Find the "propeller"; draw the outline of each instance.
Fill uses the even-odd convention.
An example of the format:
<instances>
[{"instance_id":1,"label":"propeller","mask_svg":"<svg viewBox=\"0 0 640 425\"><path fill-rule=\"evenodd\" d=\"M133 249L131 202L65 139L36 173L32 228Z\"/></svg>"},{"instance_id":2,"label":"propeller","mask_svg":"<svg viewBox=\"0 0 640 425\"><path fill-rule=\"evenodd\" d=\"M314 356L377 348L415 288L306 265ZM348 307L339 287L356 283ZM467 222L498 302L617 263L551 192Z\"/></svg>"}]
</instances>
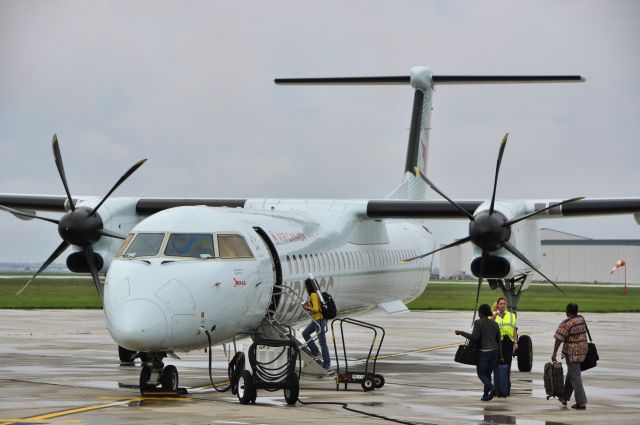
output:
<instances>
[{"instance_id":1,"label":"propeller","mask_svg":"<svg viewBox=\"0 0 640 425\"><path fill-rule=\"evenodd\" d=\"M22 211L0 205L0 209L15 215L30 218L37 219L57 224L59 234L63 241L47 259L31 278L16 295L22 293L34 279L52 263L71 245L80 247L84 255L98 295L102 297L97 264L92 246L102 237L110 237L124 240L126 236L103 228L103 221L97 212L111 194L147 160L145 158L132 166L115 184L94 208L84 207L77 207L72 197L67 181L57 136L54 134L52 142L54 160L65 190L71 211L62 216L59 220L39 216L26 211Z\"/></svg>"},{"instance_id":2,"label":"propeller","mask_svg":"<svg viewBox=\"0 0 640 425\"><path fill-rule=\"evenodd\" d=\"M514 224L556 207L583 199L583 197L573 198L552 204L543 209L508 220L503 214L495 210L495 203L499 172L508 137L508 132L501 141L496 166L492 196L489 209L481 211L474 215L471 214L447 196L430 181L422 172L419 167L415 167L415 173L429 186L470 219L469 235L448 245L421 255L402 260L406 262L416 260L446 249L463 244L469 241L481 249L481 253L476 304L478 300L480 287L484 276L488 259L490 253L503 248L526 264L543 277L562 293L566 295L557 285L541 272L513 245L509 241L511 234L511 226Z\"/></svg>"}]
</instances>

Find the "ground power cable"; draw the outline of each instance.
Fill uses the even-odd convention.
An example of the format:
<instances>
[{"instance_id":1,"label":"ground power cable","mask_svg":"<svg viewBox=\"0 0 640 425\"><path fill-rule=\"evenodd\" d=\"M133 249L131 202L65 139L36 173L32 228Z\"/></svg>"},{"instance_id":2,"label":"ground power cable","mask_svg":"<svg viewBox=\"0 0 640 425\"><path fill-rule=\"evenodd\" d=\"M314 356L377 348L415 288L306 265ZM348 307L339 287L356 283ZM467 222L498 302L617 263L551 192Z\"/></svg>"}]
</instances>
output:
<instances>
[{"instance_id":1,"label":"ground power cable","mask_svg":"<svg viewBox=\"0 0 640 425\"><path fill-rule=\"evenodd\" d=\"M392 418L360 410L355 409L348 406L348 403L342 402L305 402L298 398L298 402L304 405L337 405L342 406L342 408L348 411L379 419L396 423L408 425L419 425L415 422L410 422ZM419 423L422 425L436 425L438 424L424 423Z\"/></svg>"},{"instance_id":2,"label":"ground power cable","mask_svg":"<svg viewBox=\"0 0 640 425\"><path fill-rule=\"evenodd\" d=\"M219 388L215 383L212 376L212 350L211 337L209 332L204 326L199 329L206 334L208 341L209 350L208 351L208 371L211 384L215 391L220 392L224 392L228 391L232 388L233 382L232 376L236 374L235 368L231 365L235 365L235 362L232 361L229 365L228 373L230 378L228 386L221 387ZM244 367L244 359L242 359L242 370ZM212 329L213 332L215 330L215 326Z\"/></svg>"}]
</instances>

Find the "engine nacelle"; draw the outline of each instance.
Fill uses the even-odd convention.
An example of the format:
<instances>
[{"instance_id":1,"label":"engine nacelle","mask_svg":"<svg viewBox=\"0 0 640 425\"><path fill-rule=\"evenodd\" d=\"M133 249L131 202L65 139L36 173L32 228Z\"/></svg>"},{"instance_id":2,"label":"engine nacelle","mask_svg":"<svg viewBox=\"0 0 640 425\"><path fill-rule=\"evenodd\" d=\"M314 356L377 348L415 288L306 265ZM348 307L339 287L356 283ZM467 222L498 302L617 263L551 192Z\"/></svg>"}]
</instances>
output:
<instances>
[{"instance_id":1,"label":"engine nacelle","mask_svg":"<svg viewBox=\"0 0 640 425\"><path fill-rule=\"evenodd\" d=\"M89 273L90 271L86 258L83 252L74 252L67 257L66 262L67 268L71 271L75 273ZM93 254L96 266L99 271L104 267L104 261L103 257L99 254L94 252Z\"/></svg>"},{"instance_id":2,"label":"engine nacelle","mask_svg":"<svg viewBox=\"0 0 640 425\"><path fill-rule=\"evenodd\" d=\"M539 268L541 264L541 255L540 232L537 220L533 218L520 221L511 225L511 232L508 241L534 265ZM509 278L532 272L530 267L504 248L489 252L485 262L483 278L491 278L498 279ZM496 201L494 209L508 220L521 216L533 210L534 206L525 201ZM480 273L480 266L482 251L478 246L473 245L473 253L470 266L471 272L477 277ZM488 203L483 203L477 210L474 215L489 209Z\"/></svg>"},{"instance_id":3,"label":"engine nacelle","mask_svg":"<svg viewBox=\"0 0 640 425\"><path fill-rule=\"evenodd\" d=\"M136 213L137 198L117 198L113 199L109 199L102 205L97 213L100 217L102 221L104 229L116 232L126 236L137 223L141 221L144 217ZM106 273L111 262L121 245L123 241L116 238L102 236L92 247L99 272ZM66 262L67 266L72 272L83 273L89 272L85 256L81 251L76 251L68 256ZM78 202L77 207L82 206L92 208L101 200L97 198L90 200L85 200ZM76 248L73 244L72 247Z\"/></svg>"}]
</instances>

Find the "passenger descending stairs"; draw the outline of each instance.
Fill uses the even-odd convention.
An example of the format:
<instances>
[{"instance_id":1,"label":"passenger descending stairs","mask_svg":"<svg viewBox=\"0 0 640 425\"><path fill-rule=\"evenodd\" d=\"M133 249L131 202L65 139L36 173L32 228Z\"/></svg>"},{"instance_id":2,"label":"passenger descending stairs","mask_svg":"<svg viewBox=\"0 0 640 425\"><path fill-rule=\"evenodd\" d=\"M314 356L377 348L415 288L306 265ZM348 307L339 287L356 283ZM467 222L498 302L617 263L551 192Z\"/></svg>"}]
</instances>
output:
<instances>
[{"instance_id":1,"label":"passenger descending stairs","mask_svg":"<svg viewBox=\"0 0 640 425\"><path fill-rule=\"evenodd\" d=\"M297 337L294 331L294 339L298 346L302 363L301 374L318 378L333 377L333 372L325 370L322 366L322 357L314 357L308 347L302 336ZM270 309L260 325L257 333L261 337L266 339L285 340L290 339L290 328L293 333L293 331L289 325L281 323L277 316L277 310ZM308 311L304 310L301 305L305 300L299 298L295 293L285 286L281 286L282 294L295 299L295 304L304 312L306 316L318 326L320 326L319 322L314 321ZM314 334L313 340L319 348L316 334Z\"/></svg>"}]
</instances>

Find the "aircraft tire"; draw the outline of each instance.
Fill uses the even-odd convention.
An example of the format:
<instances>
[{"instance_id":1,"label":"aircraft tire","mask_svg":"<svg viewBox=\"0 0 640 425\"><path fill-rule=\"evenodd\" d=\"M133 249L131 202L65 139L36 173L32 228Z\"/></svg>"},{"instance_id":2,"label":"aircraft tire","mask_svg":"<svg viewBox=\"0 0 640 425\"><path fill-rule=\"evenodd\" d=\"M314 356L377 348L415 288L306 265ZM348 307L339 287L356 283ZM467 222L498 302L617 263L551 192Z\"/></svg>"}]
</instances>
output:
<instances>
[{"instance_id":1,"label":"aircraft tire","mask_svg":"<svg viewBox=\"0 0 640 425\"><path fill-rule=\"evenodd\" d=\"M245 369L240 376L238 382L237 393L238 399L241 404L249 404L255 401L257 393L251 372Z\"/></svg>"},{"instance_id":2,"label":"aircraft tire","mask_svg":"<svg viewBox=\"0 0 640 425\"><path fill-rule=\"evenodd\" d=\"M531 372L533 364L533 349L531 337L527 335L521 335L518 340L518 353L517 357L518 361L518 370L522 372Z\"/></svg>"},{"instance_id":3,"label":"aircraft tire","mask_svg":"<svg viewBox=\"0 0 640 425\"><path fill-rule=\"evenodd\" d=\"M374 380L371 376L367 375L365 377L361 383L361 385L364 391L367 392L371 391L375 389L375 385Z\"/></svg>"},{"instance_id":4,"label":"aircraft tire","mask_svg":"<svg viewBox=\"0 0 640 425\"><path fill-rule=\"evenodd\" d=\"M121 346L118 346L118 350L119 358L121 363L133 363L134 361L135 356L136 352L131 350L129 350Z\"/></svg>"},{"instance_id":5,"label":"aircraft tire","mask_svg":"<svg viewBox=\"0 0 640 425\"><path fill-rule=\"evenodd\" d=\"M284 390L284 396L286 401L288 405L295 405L298 399L299 393L299 381L298 376L294 373L292 373L287 380L287 386Z\"/></svg>"},{"instance_id":6,"label":"aircraft tire","mask_svg":"<svg viewBox=\"0 0 640 425\"><path fill-rule=\"evenodd\" d=\"M152 386L148 384L148 382L151 376L151 369L148 365L144 364L143 365L140 372L139 384L139 388L141 395L144 395L145 390L151 388L152 388Z\"/></svg>"},{"instance_id":7,"label":"aircraft tire","mask_svg":"<svg viewBox=\"0 0 640 425\"><path fill-rule=\"evenodd\" d=\"M179 383L179 378L177 369L174 365L169 365L164 368L162 372L160 380L163 390L173 392L177 392Z\"/></svg>"}]
</instances>

